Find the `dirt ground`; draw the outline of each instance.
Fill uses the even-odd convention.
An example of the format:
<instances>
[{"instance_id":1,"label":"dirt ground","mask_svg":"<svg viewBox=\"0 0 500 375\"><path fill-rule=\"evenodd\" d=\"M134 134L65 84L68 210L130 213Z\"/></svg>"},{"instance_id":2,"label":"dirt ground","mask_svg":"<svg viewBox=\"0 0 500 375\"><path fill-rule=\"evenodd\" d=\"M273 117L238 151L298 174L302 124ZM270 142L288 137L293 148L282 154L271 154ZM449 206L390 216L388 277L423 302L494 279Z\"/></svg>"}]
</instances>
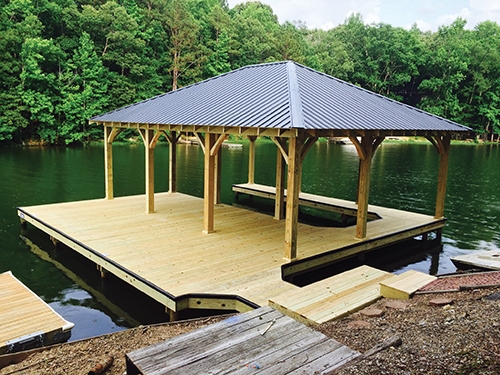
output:
<instances>
[{"instance_id":1,"label":"dirt ground","mask_svg":"<svg viewBox=\"0 0 500 375\"><path fill-rule=\"evenodd\" d=\"M357 312L339 320L320 325L316 329L348 346L363 353L390 337L399 336L403 343L396 347L390 347L336 372L343 375L360 374L443 374L451 375L468 374L500 374L500 301L490 297L500 295L500 288L491 287L451 293L417 295L405 302L403 306L389 307L394 300L381 299L369 307L383 311L380 317L369 317ZM125 371L125 354L135 350L218 321L225 317L216 317L176 323L136 328L90 339L63 344L34 353L19 363L0 369L0 375L15 374L87 374L99 363L104 363L111 355L115 360L105 373L111 375L123 375ZM440 306L435 306L429 302L436 297L448 298L453 302Z\"/></svg>"}]
</instances>

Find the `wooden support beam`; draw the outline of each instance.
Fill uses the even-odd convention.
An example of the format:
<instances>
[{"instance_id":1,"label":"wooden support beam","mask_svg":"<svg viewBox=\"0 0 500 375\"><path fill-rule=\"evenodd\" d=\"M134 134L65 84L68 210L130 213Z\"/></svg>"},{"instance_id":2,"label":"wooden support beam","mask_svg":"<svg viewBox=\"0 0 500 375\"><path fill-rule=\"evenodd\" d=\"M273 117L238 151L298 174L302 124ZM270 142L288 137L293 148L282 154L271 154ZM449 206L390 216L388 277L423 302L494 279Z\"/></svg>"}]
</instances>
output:
<instances>
[{"instance_id":1,"label":"wooden support beam","mask_svg":"<svg viewBox=\"0 0 500 375\"><path fill-rule=\"evenodd\" d=\"M300 155L301 161L300 166L299 177L300 179L299 184L299 188L301 192L302 182L302 167L303 161L307 153L310 149L316 142L318 138L316 137L308 137L306 141L303 145L301 145Z\"/></svg>"},{"instance_id":2,"label":"wooden support beam","mask_svg":"<svg viewBox=\"0 0 500 375\"><path fill-rule=\"evenodd\" d=\"M104 125L104 149L105 181L105 195L107 200L113 199L114 195L113 178L113 167L112 146L112 142L109 141L111 135L113 131L113 128Z\"/></svg>"},{"instance_id":3,"label":"wooden support beam","mask_svg":"<svg viewBox=\"0 0 500 375\"><path fill-rule=\"evenodd\" d=\"M282 154L285 161L288 165L288 152L286 144L286 140L285 138L275 137L271 137L271 138L278 148Z\"/></svg>"},{"instance_id":4,"label":"wooden support beam","mask_svg":"<svg viewBox=\"0 0 500 375\"><path fill-rule=\"evenodd\" d=\"M221 191L222 169L222 151L221 153L219 149L217 153L215 156L215 188L214 186L215 194L215 204L220 204L222 203L221 198Z\"/></svg>"},{"instance_id":5,"label":"wooden support beam","mask_svg":"<svg viewBox=\"0 0 500 375\"><path fill-rule=\"evenodd\" d=\"M223 142L227 139L227 135L225 134L220 134L216 139L214 144L213 145L210 150L210 154L213 156L214 156L218 153Z\"/></svg>"},{"instance_id":6,"label":"wooden support beam","mask_svg":"<svg viewBox=\"0 0 500 375\"><path fill-rule=\"evenodd\" d=\"M205 154L205 135L204 137L201 133L195 132L194 133L194 134L198 141L200 146L202 149Z\"/></svg>"},{"instance_id":7,"label":"wooden support beam","mask_svg":"<svg viewBox=\"0 0 500 375\"><path fill-rule=\"evenodd\" d=\"M139 129L139 132L143 140L145 148L145 183L146 205L146 214L154 213L154 148L158 139L157 134L154 130Z\"/></svg>"},{"instance_id":8,"label":"wooden support beam","mask_svg":"<svg viewBox=\"0 0 500 375\"><path fill-rule=\"evenodd\" d=\"M177 171L177 143L180 136L176 131L170 131L170 134L165 133L166 138L169 142L169 193L176 193Z\"/></svg>"},{"instance_id":9,"label":"wooden support beam","mask_svg":"<svg viewBox=\"0 0 500 375\"><path fill-rule=\"evenodd\" d=\"M215 192L215 160L216 156L212 155L210 151L215 144L216 140L216 135L214 134L206 133L204 141L205 141L204 148L205 152L204 157L204 220L203 233L207 234L214 232L214 220Z\"/></svg>"},{"instance_id":10,"label":"wooden support beam","mask_svg":"<svg viewBox=\"0 0 500 375\"><path fill-rule=\"evenodd\" d=\"M250 140L249 155L248 176L248 183L250 184L254 184L255 182L255 142L257 137L255 136L248 136L249 142Z\"/></svg>"},{"instance_id":11,"label":"wooden support beam","mask_svg":"<svg viewBox=\"0 0 500 375\"><path fill-rule=\"evenodd\" d=\"M366 134L361 137L361 141L356 137L350 137L357 150L360 161L359 165L358 186L357 202L358 206L356 227L355 238L360 239L366 238L367 228L370 179L370 172L373 156L378 147L383 142L384 138L383 136L374 136L370 134Z\"/></svg>"},{"instance_id":12,"label":"wooden support beam","mask_svg":"<svg viewBox=\"0 0 500 375\"><path fill-rule=\"evenodd\" d=\"M359 144L362 149L362 152L358 152L361 161L359 167L359 175L358 198L357 200L358 204L358 211L355 237L358 239L362 239L366 237L367 217L369 195L370 173L372 154L372 137L364 136Z\"/></svg>"},{"instance_id":13,"label":"wooden support beam","mask_svg":"<svg viewBox=\"0 0 500 375\"><path fill-rule=\"evenodd\" d=\"M285 216L284 207L284 196L285 174L285 165L283 156L281 151L277 148L276 173L276 187L275 206L275 210L274 219L278 220L282 220Z\"/></svg>"},{"instance_id":14,"label":"wooden support beam","mask_svg":"<svg viewBox=\"0 0 500 375\"><path fill-rule=\"evenodd\" d=\"M307 153L310 149L316 142L319 139L316 137L310 136L302 147L301 152L301 160L303 161Z\"/></svg>"},{"instance_id":15,"label":"wooden support beam","mask_svg":"<svg viewBox=\"0 0 500 375\"><path fill-rule=\"evenodd\" d=\"M287 191L286 212L285 235L285 249L284 258L288 261L293 261L297 259L297 247L298 225L299 203L300 182L301 160L301 151L304 139L304 135L300 134L296 137L290 138L288 144L288 168Z\"/></svg>"},{"instance_id":16,"label":"wooden support beam","mask_svg":"<svg viewBox=\"0 0 500 375\"><path fill-rule=\"evenodd\" d=\"M446 194L446 189L448 169L449 156L451 139L450 135L446 135L441 137L435 137L440 158L438 177L437 195L436 198L435 218L439 219L444 217L444 209Z\"/></svg>"}]
</instances>

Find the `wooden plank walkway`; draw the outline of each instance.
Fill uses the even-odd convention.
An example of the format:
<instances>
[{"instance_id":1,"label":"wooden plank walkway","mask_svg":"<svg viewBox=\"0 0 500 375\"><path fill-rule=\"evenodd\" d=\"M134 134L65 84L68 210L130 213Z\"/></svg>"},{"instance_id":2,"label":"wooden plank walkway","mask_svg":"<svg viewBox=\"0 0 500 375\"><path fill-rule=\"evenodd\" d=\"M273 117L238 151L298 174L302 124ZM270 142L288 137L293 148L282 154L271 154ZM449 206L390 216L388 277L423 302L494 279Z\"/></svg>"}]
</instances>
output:
<instances>
[{"instance_id":1,"label":"wooden plank walkway","mask_svg":"<svg viewBox=\"0 0 500 375\"><path fill-rule=\"evenodd\" d=\"M126 355L128 375L147 374L161 375L174 374L245 374L249 373L278 375L283 374L326 374L344 365L361 354L271 308L266 306L244 314L240 314L203 328L133 352Z\"/></svg>"},{"instance_id":2,"label":"wooden plank walkway","mask_svg":"<svg viewBox=\"0 0 500 375\"><path fill-rule=\"evenodd\" d=\"M349 216L357 216L357 206L355 202L317 195L308 193L300 192L299 195L299 205L330 211ZM239 194L243 194L257 196L265 198L275 199L276 195L276 187L258 184L252 184L246 183L244 184L233 184L232 189L236 194L237 198ZM375 212L370 211L366 214L369 220L375 220L381 217ZM286 202L286 188L284 194Z\"/></svg>"},{"instance_id":3,"label":"wooden plank walkway","mask_svg":"<svg viewBox=\"0 0 500 375\"><path fill-rule=\"evenodd\" d=\"M0 274L0 354L18 351L59 342L66 341L70 336L74 324L69 322L64 319L34 293L23 284L9 271L4 273Z\"/></svg>"},{"instance_id":4,"label":"wooden plank walkway","mask_svg":"<svg viewBox=\"0 0 500 375\"><path fill-rule=\"evenodd\" d=\"M368 305L381 298L379 283L394 276L390 273L367 266L361 266L356 268L296 290L270 298L269 305L303 323L310 325L318 324L343 317Z\"/></svg>"},{"instance_id":5,"label":"wooden plank walkway","mask_svg":"<svg viewBox=\"0 0 500 375\"><path fill-rule=\"evenodd\" d=\"M382 219L367 223L369 238L361 241L355 239L355 228L336 228L312 226L300 223L298 229L298 261L290 264L283 260L284 242L284 221L274 220L272 216L241 208L222 204L215 207L215 233L203 234L203 199L179 193L156 193L155 198L155 214L145 214L145 195L36 206L19 208L18 213L20 217L166 306L169 310L178 311L189 308L233 310L242 312L267 304L269 297L300 289L282 279L283 267L287 267L287 273L300 272L333 261L423 233L431 228L442 227L445 223L430 216L377 207Z\"/></svg>"}]
</instances>

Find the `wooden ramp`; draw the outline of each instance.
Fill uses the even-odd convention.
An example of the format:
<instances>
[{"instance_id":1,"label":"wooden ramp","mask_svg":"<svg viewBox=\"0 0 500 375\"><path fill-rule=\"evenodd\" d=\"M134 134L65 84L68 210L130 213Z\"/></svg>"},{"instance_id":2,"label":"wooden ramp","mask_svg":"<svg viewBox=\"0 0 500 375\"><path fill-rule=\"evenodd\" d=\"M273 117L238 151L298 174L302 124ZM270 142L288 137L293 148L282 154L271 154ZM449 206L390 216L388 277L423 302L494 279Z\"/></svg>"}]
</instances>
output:
<instances>
[{"instance_id":1,"label":"wooden ramp","mask_svg":"<svg viewBox=\"0 0 500 375\"><path fill-rule=\"evenodd\" d=\"M270 306L299 321L309 325L318 324L345 316L372 303L381 297L379 287L380 282L392 277L390 273L367 266L361 266L354 269L290 292L285 293L272 298L268 301Z\"/></svg>"},{"instance_id":2,"label":"wooden ramp","mask_svg":"<svg viewBox=\"0 0 500 375\"><path fill-rule=\"evenodd\" d=\"M275 375L286 374L326 374L346 364L361 354L271 308L266 306L247 313L236 315L230 318L203 328L127 354L127 374L131 375L202 374L271 374Z\"/></svg>"},{"instance_id":3,"label":"wooden ramp","mask_svg":"<svg viewBox=\"0 0 500 375\"><path fill-rule=\"evenodd\" d=\"M457 268L470 268L477 267L487 269L496 270L500 270L500 250L494 251L487 251L471 252L471 254L463 255L450 258Z\"/></svg>"},{"instance_id":4,"label":"wooden ramp","mask_svg":"<svg viewBox=\"0 0 500 375\"><path fill-rule=\"evenodd\" d=\"M390 278L380 283L380 292L382 296L386 298L405 299L409 299L416 291L437 279L437 277L412 270L410 270L401 274L393 276Z\"/></svg>"},{"instance_id":5,"label":"wooden ramp","mask_svg":"<svg viewBox=\"0 0 500 375\"><path fill-rule=\"evenodd\" d=\"M23 284L9 271L4 273L0 274L0 355L6 353L14 352L54 343L66 341L70 336L74 324L67 321L58 314L47 304Z\"/></svg>"}]
</instances>

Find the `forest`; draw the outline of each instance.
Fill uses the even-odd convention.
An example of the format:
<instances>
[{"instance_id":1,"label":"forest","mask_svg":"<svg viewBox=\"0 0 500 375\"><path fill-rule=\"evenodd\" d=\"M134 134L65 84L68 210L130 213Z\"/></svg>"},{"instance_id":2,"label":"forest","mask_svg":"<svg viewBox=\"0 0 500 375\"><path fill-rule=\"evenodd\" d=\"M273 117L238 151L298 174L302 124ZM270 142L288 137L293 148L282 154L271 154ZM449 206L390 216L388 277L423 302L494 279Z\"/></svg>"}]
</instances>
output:
<instances>
[{"instance_id":1,"label":"forest","mask_svg":"<svg viewBox=\"0 0 500 375\"><path fill-rule=\"evenodd\" d=\"M340 25L329 30L310 29L300 21L280 23L270 7L259 2L245 2L230 9L224 0L0 0L0 145L25 144L84 144L102 138L102 127L87 123L90 117L248 65L275 61L292 60L367 89L471 127L476 140L499 141L500 129L500 25L487 20L471 27L461 18L435 32L423 32L415 25L409 30L381 23L366 25L359 14L352 15Z\"/></svg>"}]
</instances>

